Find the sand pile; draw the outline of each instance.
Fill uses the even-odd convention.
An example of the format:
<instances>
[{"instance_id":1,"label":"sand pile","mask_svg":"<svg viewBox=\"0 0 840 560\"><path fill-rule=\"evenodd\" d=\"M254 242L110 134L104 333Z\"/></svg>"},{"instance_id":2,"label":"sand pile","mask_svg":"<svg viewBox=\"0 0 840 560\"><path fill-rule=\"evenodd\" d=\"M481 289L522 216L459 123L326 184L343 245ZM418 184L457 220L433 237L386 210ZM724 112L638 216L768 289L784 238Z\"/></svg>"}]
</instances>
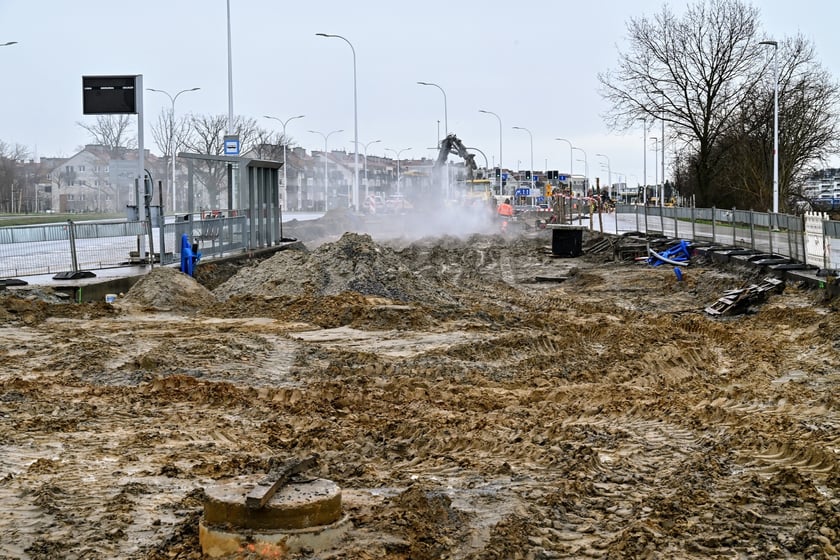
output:
<instances>
[{"instance_id":1,"label":"sand pile","mask_svg":"<svg viewBox=\"0 0 840 560\"><path fill-rule=\"evenodd\" d=\"M158 267L140 279L119 302L162 310L172 310L186 312L197 310L217 300L212 293L190 276L170 267Z\"/></svg>"},{"instance_id":2,"label":"sand pile","mask_svg":"<svg viewBox=\"0 0 840 560\"><path fill-rule=\"evenodd\" d=\"M412 271L394 250L377 244L366 234L345 233L338 241L322 245L312 252L293 250L282 251L252 268L245 269L215 289L214 294L223 301L235 296L333 296L348 292L355 292L367 296L376 296L407 303L452 304L456 301L439 286Z\"/></svg>"}]
</instances>

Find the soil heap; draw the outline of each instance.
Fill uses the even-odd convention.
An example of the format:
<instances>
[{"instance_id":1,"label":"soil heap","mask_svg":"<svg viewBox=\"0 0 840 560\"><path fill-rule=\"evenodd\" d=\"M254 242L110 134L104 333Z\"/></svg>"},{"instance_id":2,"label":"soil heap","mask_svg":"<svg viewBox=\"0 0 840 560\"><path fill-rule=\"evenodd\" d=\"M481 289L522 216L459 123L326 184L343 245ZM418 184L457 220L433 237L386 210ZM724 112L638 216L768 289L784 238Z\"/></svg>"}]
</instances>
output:
<instances>
[{"instance_id":1,"label":"soil heap","mask_svg":"<svg viewBox=\"0 0 840 560\"><path fill-rule=\"evenodd\" d=\"M368 234L345 233L337 242L323 244L312 252L297 250L282 251L256 266L244 269L213 291L221 302L235 296L333 296L348 292L355 292L365 296L374 296L405 303L452 304L456 301L438 286L412 271L394 250L377 244Z\"/></svg>"},{"instance_id":2,"label":"soil heap","mask_svg":"<svg viewBox=\"0 0 840 560\"><path fill-rule=\"evenodd\" d=\"M167 310L175 310L183 312L188 312L200 309L216 299L212 292L207 289L190 276L170 267L158 267L143 277L133 285L124 298L119 301L149 309Z\"/></svg>"}]
</instances>

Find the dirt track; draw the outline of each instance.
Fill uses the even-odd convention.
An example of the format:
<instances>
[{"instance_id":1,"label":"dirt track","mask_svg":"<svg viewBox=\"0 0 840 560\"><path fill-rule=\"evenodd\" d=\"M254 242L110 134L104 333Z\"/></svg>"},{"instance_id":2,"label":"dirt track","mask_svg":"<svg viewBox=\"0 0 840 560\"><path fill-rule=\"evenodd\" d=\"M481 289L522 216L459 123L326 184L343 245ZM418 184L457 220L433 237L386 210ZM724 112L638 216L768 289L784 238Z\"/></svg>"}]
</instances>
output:
<instances>
[{"instance_id":1,"label":"dirt track","mask_svg":"<svg viewBox=\"0 0 840 560\"><path fill-rule=\"evenodd\" d=\"M544 249L550 242L546 231L513 238L488 235L380 242L363 235L332 236L328 245L309 244L302 228L303 251L285 251L239 272L211 263L199 265L198 281L160 268L111 306L104 303L76 305L5 296L0 311L0 558L201 558L197 534L203 487L239 475L261 476L276 459L320 453L320 475L338 482L354 529L331 553L289 557L358 559L671 558L837 558L840 541L840 402L840 321L832 303L793 285L744 316L714 320L701 311L724 292L756 278L695 262L680 283L671 270L589 256L554 260ZM536 282L536 278L567 278L561 282Z\"/></svg>"}]
</instances>

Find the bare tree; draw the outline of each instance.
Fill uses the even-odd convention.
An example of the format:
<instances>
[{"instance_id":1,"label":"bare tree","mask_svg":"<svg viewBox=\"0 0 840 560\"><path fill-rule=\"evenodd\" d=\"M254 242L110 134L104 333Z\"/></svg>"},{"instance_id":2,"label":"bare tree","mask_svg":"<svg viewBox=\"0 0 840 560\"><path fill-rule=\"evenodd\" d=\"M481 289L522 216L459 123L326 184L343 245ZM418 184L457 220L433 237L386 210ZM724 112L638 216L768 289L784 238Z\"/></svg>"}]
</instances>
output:
<instances>
[{"instance_id":1,"label":"bare tree","mask_svg":"<svg viewBox=\"0 0 840 560\"><path fill-rule=\"evenodd\" d=\"M200 154L213 155L224 155L224 137L227 133L228 127L228 117L221 115L212 116L206 115L190 115L190 131L184 139L184 147L188 151ZM226 182L226 163L207 160L200 160L195 163L199 177L207 190L209 198L208 205L214 208L220 208L220 197L223 186ZM241 154L251 150L258 135L259 128L255 119L236 116L233 123L234 134L239 136Z\"/></svg>"},{"instance_id":2,"label":"bare tree","mask_svg":"<svg viewBox=\"0 0 840 560\"><path fill-rule=\"evenodd\" d=\"M190 123L190 119L186 114L179 118L175 118L171 110L166 108L162 108L156 120L151 125L153 139L159 151L167 159L171 156L173 147L176 154L184 144L184 140L189 131Z\"/></svg>"},{"instance_id":3,"label":"bare tree","mask_svg":"<svg viewBox=\"0 0 840 560\"><path fill-rule=\"evenodd\" d=\"M9 212L14 212L20 208L20 201L23 195L23 186L18 171L20 162L24 161L30 157L29 152L24 146L18 144L11 146L0 140L0 208Z\"/></svg>"},{"instance_id":4,"label":"bare tree","mask_svg":"<svg viewBox=\"0 0 840 560\"><path fill-rule=\"evenodd\" d=\"M265 129L259 129L255 136L251 153L257 158L267 160L282 161L283 155L283 144L289 141L279 132L275 132Z\"/></svg>"},{"instance_id":5,"label":"bare tree","mask_svg":"<svg viewBox=\"0 0 840 560\"><path fill-rule=\"evenodd\" d=\"M793 199L802 198L801 186L812 165L824 159L837 148L837 109L840 98L837 85L826 71L816 62L814 49L811 43L800 36L779 43L779 200L783 208ZM720 159L719 179L728 187L717 192L719 204L764 210L772 207L774 85L771 72L771 79L757 85L741 106L729 133L718 141L719 146L729 147Z\"/></svg>"},{"instance_id":6,"label":"bare tree","mask_svg":"<svg viewBox=\"0 0 840 560\"><path fill-rule=\"evenodd\" d=\"M136 149L137 145L131 126L131 115L97 115L95 122L91 124L80 122L76 122L79 126L88 131L93 141L92 143L104 146L114 158L121 159L127 149Z\"/></svg>"},{"instance_id":7,"label":"bare tree","mask_svg":"<svg viewBox=\"0 0 840 560\"><path fill-rule=\"evenodd\" d=\"M667 123L671 139L690 147L694 155L692 162L698 204L714 203L711 193L718 160L726 151L716 144L720 138L730 132L734 116L752 91L766 64L757 45L758 10L738 0L703 0L689 7L681 18L676 17L666 6L651 20L645 18L631 19L628 29L630 47L628 52L619 54L618 70L599 74L603 97L613 105L605 118L612 128L626 130L645 118L648 123L661 118Z\"/></svg>"}]
</instances>

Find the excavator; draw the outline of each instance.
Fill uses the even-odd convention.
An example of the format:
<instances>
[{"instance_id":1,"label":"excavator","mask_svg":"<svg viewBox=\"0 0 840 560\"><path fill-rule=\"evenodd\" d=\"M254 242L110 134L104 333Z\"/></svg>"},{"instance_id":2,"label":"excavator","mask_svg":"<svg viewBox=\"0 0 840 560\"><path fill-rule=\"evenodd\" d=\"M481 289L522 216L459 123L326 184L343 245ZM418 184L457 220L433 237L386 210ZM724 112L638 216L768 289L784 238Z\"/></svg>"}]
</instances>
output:
<instances>
[{"instance_id":1,"label":"excavator","mask_svg":"<svg viewBox=\"0 0 840 560\"><path fill-rule=\"evenodd\" d=\"M449 155L449 154L458 155L464 160L467 171L467 179L472 180L477 167L474 159L476 155L468 153L467 149L461 141L455 134L449 134L442 140L438 157L434 167L437 169L444 165Z\"/></svg>"}]
</instances>

